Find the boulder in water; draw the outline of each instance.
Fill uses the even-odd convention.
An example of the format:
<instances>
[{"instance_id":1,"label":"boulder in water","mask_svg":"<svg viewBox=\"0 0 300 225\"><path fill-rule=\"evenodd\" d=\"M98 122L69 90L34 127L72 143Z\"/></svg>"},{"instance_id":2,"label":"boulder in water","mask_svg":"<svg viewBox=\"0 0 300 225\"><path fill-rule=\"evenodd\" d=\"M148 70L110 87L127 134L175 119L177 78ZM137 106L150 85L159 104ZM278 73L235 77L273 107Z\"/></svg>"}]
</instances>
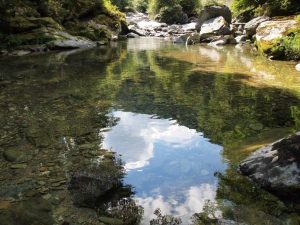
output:
<instances>
[{"instance_id":1,"label":"boulder in water","mask_svg":"<svg viewBox=\"0 0 300 225\"><path fill-rule=\"evenodd\" d=\"M300 194L300 131L298 133L292 136L287 137L267 146L262 148L258 150L252 154L242 162L240 163L239 168L242 174L248 176L252 180L257 183L263 188L268 190L280 196L288 197L299 200Z\"/></svg>"}]
</instances>

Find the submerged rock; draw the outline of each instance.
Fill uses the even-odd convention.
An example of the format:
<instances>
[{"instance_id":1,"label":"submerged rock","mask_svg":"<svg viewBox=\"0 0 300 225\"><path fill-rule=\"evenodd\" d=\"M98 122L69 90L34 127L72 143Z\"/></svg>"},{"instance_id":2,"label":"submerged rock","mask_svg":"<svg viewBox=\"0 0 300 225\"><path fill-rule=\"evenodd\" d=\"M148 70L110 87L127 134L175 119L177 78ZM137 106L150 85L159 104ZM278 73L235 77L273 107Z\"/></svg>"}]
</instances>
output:
<instances>
[{"instance_id":1,"label":"submerged rock","mask_svg":"<svg viewBox=\"0 0 300 225\"><path fill-rule=\"evenodd\" d=\"M223 5L224 6L215 5L211 5L213 6L207 6L203 8L200 12L200 13L197 25L196 27L198 31L200 30L204 22L213 18L220 17L220 16L224 18L227 23L230 24L232 20L232 14L230 10L227 6Z\"/></svg>"},{"instance_id":2,"label":"submerged rock","mask_svg":"<svg viewBox=\"0 0 300 225\"><path fill-rule=\"evenodd\" d=\"M51 215L52 207L49 202L44 199L40 197L35 197L33 198L13 205L7 210L3 211L0 215L0 225L21 225L19 224L26 225L31 225L35 224L44 225L53 225L54 221Z\"/></svg>"},{"instance_id":3,"label":"submerged rock","mask_svg":"<svg viewBox=\"0 0 300 225\"><path fill-rule=\"evenodd\" d=\"M202 26L201 25L200 38L202 40L209 38L213 36L221 35L225 35L230 34L230 30L229 25L226 21L221 15L220 17L214 18L204 22Z\"/></svg>"},{"instance_id":4,"label":"submerged rock","mask_svg":"<svg viewBox=\"0 0 300 225\"><path fill-rule=\"evenodd\" d=\"M299 200L300 194L300 131L296 135L290 136L258 150L251 155L241 163L240 162L239 168L242 174L247 176L262 187L278 195L293 198Z\"/></svg>"}]
</instances>

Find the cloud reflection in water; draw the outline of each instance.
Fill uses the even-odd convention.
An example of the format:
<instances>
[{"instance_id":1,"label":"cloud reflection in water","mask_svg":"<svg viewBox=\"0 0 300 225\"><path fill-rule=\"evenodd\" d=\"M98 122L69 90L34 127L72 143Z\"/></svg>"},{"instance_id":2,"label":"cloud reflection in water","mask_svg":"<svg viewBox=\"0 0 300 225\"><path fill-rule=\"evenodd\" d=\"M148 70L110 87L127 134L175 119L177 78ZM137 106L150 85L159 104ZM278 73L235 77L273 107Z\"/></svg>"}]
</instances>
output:
<instances>
[{"instance_id":1,"label":"cloud reflection in water","mask_svg":"<svg viewBox=\"0 0 300 225\"><path fill-rule=\"evenodd\" d=\"M216 191L217 179L213 176L214 172L218 171L222 172L226 167L226 163L222 161L221 152L223 147L211 143L200 133L193 129L178 125L175 120L159 119L150 115L130 113L132 112L115 111L113 115L120 118L119 123L110 130L104 133L104 137L103 148L111 149L122 155L128 175L124 181L134 186L136 191L136 198L145 210L145 220L147 221L152 218L153 212L156 208L160 208L164 213L182 217L184 220L188 218L193 214L202 210L204 203L206 199L214 199Z\"/></svg>"}]
</instances>

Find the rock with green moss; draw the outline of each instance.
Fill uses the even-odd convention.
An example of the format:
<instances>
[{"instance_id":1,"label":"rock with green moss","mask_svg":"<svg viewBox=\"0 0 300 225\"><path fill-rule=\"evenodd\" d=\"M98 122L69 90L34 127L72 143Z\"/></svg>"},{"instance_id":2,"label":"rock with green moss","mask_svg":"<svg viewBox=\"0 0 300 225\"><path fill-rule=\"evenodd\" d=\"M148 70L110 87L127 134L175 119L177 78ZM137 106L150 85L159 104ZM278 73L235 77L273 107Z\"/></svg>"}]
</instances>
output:
<instances>
[{"instance_id":1,"label":"rock with green moss","mask_svg":"<svg viewBox=\"0 0 300 225\"><path fill-rule=\"evenodd\" d=\"M256 44L260 52L266 55L275 59L300 59L300 22L293 18L287 18L285 19L276 20L268 21L264 22L259 25L256 32Z\"/></svg>"},{"instance_id":2,"label":"rock with green moss","mask_svg":"<svg viewBox=\"0 0 300 225\"><path fill-rule=\"evenodd\" d=\"M37 2L32 0L26 1L12 1L9 3L5 1L0 3L0 14L1 12L0 25L1 30L0 37L0 48L5 49L14 49L23 45L25 50L27 45L43 45L47 46L51 49L64 49L73 48L92 47L98 45L95 43L106 43L111 40L113 36L117 36L122 30L126 29L125 15L118 11L116 7L111 4L109 0L79 0L75 2L64 0L55 0L51 1L41 0Z\"/></svg>"}]
</instances>

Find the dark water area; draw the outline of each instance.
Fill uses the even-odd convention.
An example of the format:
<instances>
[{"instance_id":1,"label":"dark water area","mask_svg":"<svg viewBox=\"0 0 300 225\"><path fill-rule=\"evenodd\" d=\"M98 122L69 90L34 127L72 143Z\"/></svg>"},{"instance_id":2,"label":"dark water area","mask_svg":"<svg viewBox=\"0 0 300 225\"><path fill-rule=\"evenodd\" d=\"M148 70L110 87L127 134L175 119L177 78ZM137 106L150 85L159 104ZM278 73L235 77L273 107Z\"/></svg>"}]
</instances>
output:
<instances>
[{"instance_id":1,"label":"dark water area","mask_svg":"<svg viewBox=\"0 0 300 225\"><path fill-rule=\"evenodd\" d=\"M294 63L272 62L256 54L251 48L239 49L229 47L217 49L204 46L181 46L157 39L144 38L113 44L108 47L0 59L0 225L39 224L148 224L155 216L154 211L159 208L162 214L180 218L183 224L203 224L192 216L199 213L251 225L300 224L299 204L278 198L256 186L237 172L238 163L256 149L294 132L300 129L300 74L294 70Z\"/></svg>"}]
</instances>

